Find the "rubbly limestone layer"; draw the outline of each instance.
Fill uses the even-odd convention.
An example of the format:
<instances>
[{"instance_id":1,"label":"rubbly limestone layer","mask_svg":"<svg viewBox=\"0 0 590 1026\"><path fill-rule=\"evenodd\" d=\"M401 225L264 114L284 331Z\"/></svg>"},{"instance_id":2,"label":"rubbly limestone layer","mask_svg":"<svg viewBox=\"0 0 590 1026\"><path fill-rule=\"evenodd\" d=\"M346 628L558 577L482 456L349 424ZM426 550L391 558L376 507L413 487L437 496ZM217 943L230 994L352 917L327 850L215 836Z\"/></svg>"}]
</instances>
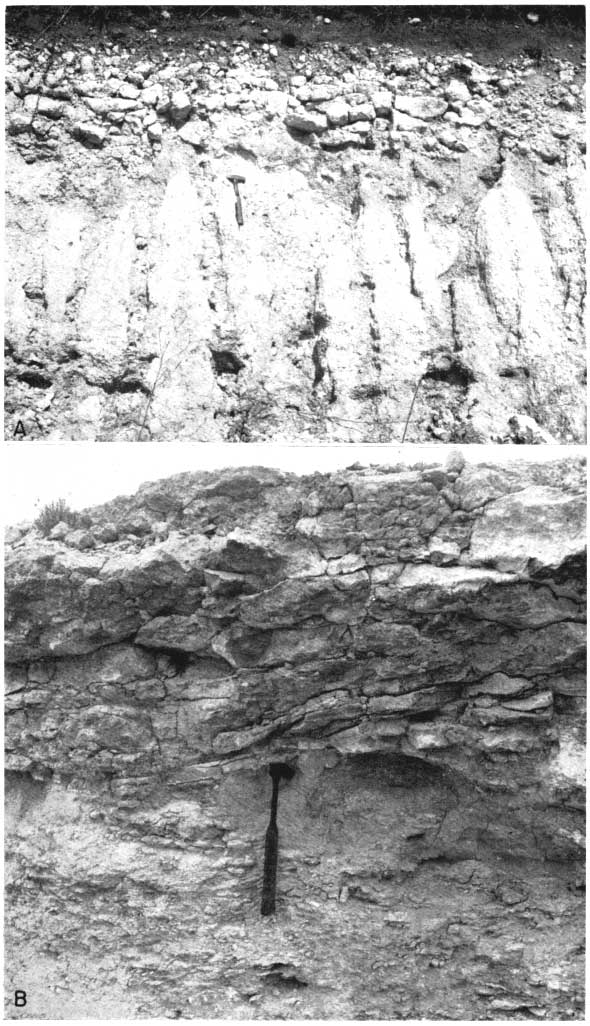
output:
<instances>
[{"instance_id":1,"label":"rubbly limestone layer","mask_svg":"<svg viewBox=\"0 0 590 1026\"><path fill-rule=\"evenodd\" d=\"M415 397L406 440L570 442L584 440L583 66L583 40L575 38L564 58L527 47L508 58L502 45L478 61L471 52L413 54L377 37L371 47L317 41L287 47L262 42L281 34L212 40L188 33L181 49L145 32L132 47L106 27L91 54L86 40L57 40L56 48L9 39L8 148L7 434L11 437L20 418L28 438L400 441ZM237 225L231 174L240 175L244 225Z\"/></svg>"},{"instance_id":2,"label":"rubbly limestone layer","mask_svg":"<svg viewBox=\"0 0 590 1026\"><path fill-rule=\"evenodd\" d=\"M26 1014L296 1018L573 1018L582 1017L584 682L584 475L577 461L500 468L451 462L445 467L352 471L301 478L260 469L179 475L88 513L82 527L57 526L48 540L32 530L11 529L7 556L9 988L24 987L33 995ZM271 793L269 762L286 762L297 772L280 788L277 916L260 917L262 864Z\"/></svg>"}]
</instances>

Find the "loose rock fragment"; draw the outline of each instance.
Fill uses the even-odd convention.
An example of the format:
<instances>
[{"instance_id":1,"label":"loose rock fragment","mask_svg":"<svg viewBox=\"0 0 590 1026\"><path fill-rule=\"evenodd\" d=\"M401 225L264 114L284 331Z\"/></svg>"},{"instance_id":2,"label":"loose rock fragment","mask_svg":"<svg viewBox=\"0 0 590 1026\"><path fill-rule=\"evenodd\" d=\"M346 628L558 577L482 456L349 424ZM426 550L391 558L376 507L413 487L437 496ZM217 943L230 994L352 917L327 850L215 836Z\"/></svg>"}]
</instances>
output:
<instances>
[{"instance_id":1,"label":"loose rock fragment","mask_svg":"<svg viewBox=\"0 0 590 1026\"><path fill-rule=\"evenodd\" d=\"M339 127L348 124L350 110L349 105L341 101L334 101L326 105L325 112L328 123L332 126Z\"/></svg>"},{"instance_id":2,"label":"loose rock fragment","mask_svg":"<svg viewBox=\"0 0 590 1026\"><path fill-rule=\"evenodd\" d=\"M88 122L82 122L75 125L75 133L84 143L90 146L98 148L102 147L106 138L107 134L106 130L98 126Z\"/></svg>"},{"instance_id":3,"label":"loose rock fragment","mask_svg":"<svg viewBox=\"0 0 590 1026\"><path fill-rule=\"evenodd\" d=\"M395 98L395 109L411 117L427 121L436 119L442 116L447 108L447 103L443 100L435 97L425 96L406 96L397 94Z\"/></svg>"},{"instance_id":4,"label":"loose rock fragment","mask_svg":"<svg viewBox=\"0 0 590 1026\"><path fill-rule=\"evenodd\" d=\"M206 143L207 132L204 125L197 122L187 122L178 132L178 136L185 142L190 144L196 148L203 148Z\"/></svg>"},{"instance_id":5,"label":"loose rock fragment","mask_svg":"<svg viewBox=\"0 0 590 1026\"><path fill-rule=\"evenodd\" d=\"M286 115L285 122L287 128L307 134L312 133L320 133L326 130L328 126L328 120L326 115L309 112L299 112Z\"/></svg>"},{"instance_id":6,"label":"loose rock fragment","mask_svg":"<svg viewBox=\"0 0 590 1026\"><path fill-rule=\"evenodd\" d=\"M190 98L186 92L180 90L173 93L170 99L169 110L170 117L174 124L179 125L183 124L190 116L192 109L192 103Z\"/></svg>"}]
</instances>

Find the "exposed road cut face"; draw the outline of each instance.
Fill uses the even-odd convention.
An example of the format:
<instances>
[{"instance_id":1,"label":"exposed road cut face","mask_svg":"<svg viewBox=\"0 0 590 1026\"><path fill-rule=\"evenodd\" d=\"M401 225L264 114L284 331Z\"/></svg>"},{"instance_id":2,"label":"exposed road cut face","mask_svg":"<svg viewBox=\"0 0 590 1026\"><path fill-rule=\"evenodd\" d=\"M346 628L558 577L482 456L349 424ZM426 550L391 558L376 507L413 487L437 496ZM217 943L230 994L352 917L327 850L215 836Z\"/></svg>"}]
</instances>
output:
<instances>
[{"instance_id":1,"label":"exposed road cut face","mask_svg":"<svg viewBox=\"0 0 590 1026\"><path fill-rule=\"evenodd\" d=\"M440 465L357 469L303 477L257 468L175 476L50 528L10 528L6 572L8 719L8 989L26 988L30 1003L13 1017L93 1017L559 1019L583 1018L584 475L580 461L467 465L455 456ZM265 840L276 764L296 772L281 783L275 912L261 916Z\"/></svg>"},{"instance_id":2,"label":"exposed road cut face","mask_svg":"<svg viewBox=\"0 0 590 1026\"><path fill-rule=\"evenodd\" d=\"M509 20L441 28L439 17L416 24L377 24L344 9L327 24L306 8L288 24L279 12L198 20L172 13L168 22L107 19L100 29L77 22L74 12L40 38L23 16L9 20L7 66L7 345L6 436L12 438L20 420L28 439L299 441L582 442L585 437L583 29L542 16L532 25L517 8ZM230 177L240 180L238 203Z\"/></svg>"}]
</instances>

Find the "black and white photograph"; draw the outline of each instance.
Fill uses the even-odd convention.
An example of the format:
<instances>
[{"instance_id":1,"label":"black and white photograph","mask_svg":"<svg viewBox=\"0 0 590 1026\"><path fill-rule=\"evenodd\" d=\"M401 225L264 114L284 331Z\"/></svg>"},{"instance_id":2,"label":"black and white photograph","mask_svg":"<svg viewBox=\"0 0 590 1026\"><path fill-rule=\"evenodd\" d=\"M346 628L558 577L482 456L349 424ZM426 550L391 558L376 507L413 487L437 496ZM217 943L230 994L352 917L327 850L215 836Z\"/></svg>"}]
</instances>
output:
<instances>
[{"instance_id":1,"label":"black and white photograph","mask_svg":"<svg viewBox=\"0 0 590 1026\"><path fill-rule=\"evenodd\" d=\"M585 38L583 6L474 6L53 6L8 6L6 39L7 123L5 438L25 440L443 443L583 443L585 439L584 111Z\"/></svg>"},{"instance_id":2,"label":"black and white photograph","mask_svg":"<svg viewBox=\"0 0 590 1026\"><path fill-rule=\"evenodd\" d=\"M4 431L0 445L4 633L4 1020L149 1022L480 1023L585 1022L587 331L586 9L582 4L19 4L4 5Z\"/></svg>"},{"instance_id":3,"label":"black and white photograph","mask_svg":"<svg viewBox=\"0 0 590 1026\"><path fill-rule=\"evenodd\" d=\"M579 453L548 458L548 449L526 447L518 458L499 460L497 447L419 453L405 446L374 461L350 448L259 454L265 465L244 464L249 448L210 456L204 471L195 452L175 453L176 469L90 507L80 507L85 488L110 492L137 463L133 450L113 469L107 452L91 468L87 445L76 451L68 471L59 447L26 447L11 458L25 460L27 495L15 491L15 517L6 538L7 993L26 993L26 1007L12 1007L9 1018L69 1019L382 1020L583 1020L584 932L585 460Z\"/></svg>"}]
</instances>

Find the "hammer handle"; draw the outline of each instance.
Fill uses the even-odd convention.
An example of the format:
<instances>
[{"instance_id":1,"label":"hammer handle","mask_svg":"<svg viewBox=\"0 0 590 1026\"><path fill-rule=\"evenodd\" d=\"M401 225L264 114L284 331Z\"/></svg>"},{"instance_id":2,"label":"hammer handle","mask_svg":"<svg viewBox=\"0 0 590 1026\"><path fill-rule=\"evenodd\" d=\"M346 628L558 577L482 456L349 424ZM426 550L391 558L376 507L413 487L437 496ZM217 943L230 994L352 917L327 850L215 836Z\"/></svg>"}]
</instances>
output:
<instances>
[{"instance_id":1,"label":"hammer handle","mask_svg":"<svg viewBox=\"0 0 590 1026\"><path fill-rule=\"evenodd\" d=\"M242 205L240 196L236 195L235 213L237 224L241 227L244 223Z\"/></svg>"},{"instance_id":2,"label":"hammer handle","mask_svg":"<svg viewBox=\"0 0 590 1026\"><path fill-rule=\"evenodd\" d=\"M275 821L271 820L265 835L265 857L264 861L261 912L263 916L275 913L276 886L278 854L278 843L279 839L278 828Z\"/></svg>"}]
</instances>

